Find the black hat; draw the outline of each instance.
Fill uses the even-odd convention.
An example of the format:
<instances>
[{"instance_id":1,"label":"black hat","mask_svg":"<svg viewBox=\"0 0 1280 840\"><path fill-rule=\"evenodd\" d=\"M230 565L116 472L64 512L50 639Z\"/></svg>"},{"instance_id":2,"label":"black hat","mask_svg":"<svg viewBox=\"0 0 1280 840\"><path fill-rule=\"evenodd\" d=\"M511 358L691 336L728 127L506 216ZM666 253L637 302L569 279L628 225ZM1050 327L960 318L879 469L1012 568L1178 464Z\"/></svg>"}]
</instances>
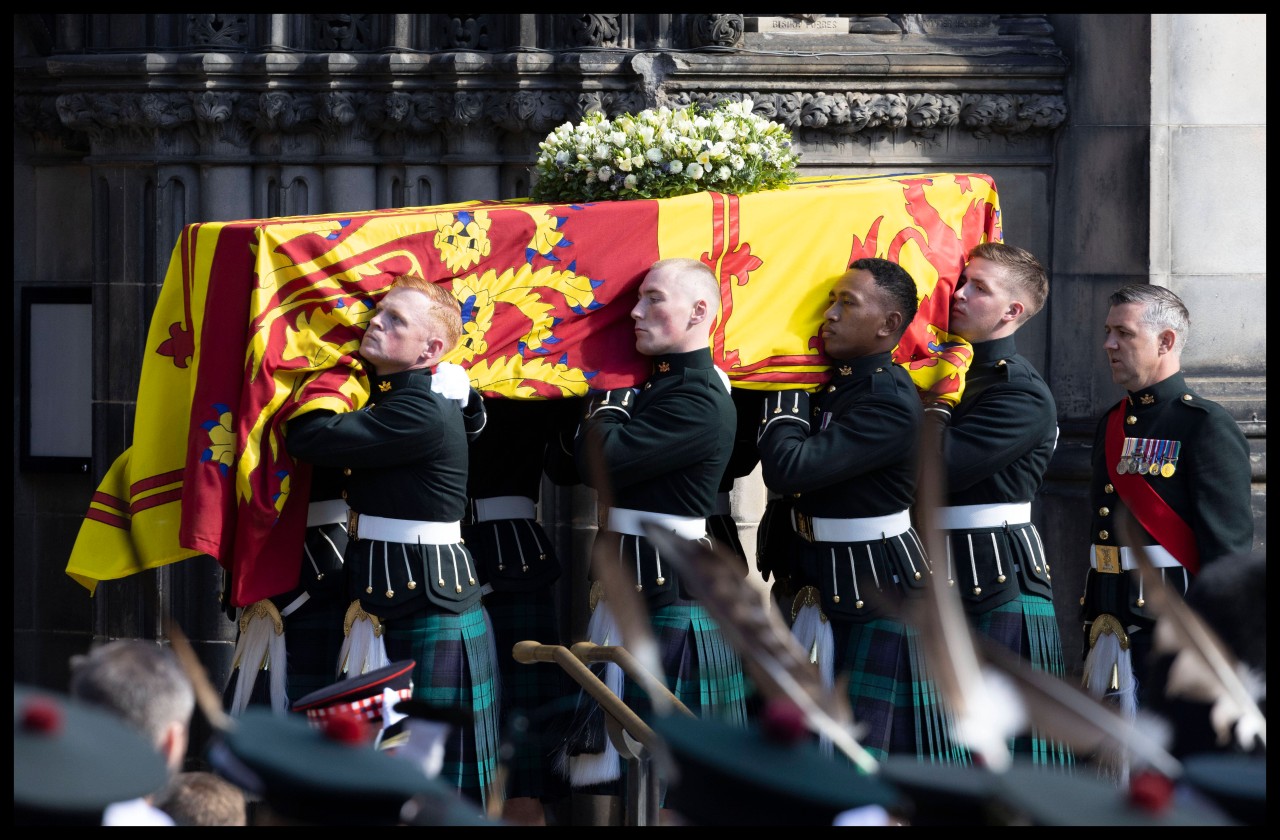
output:
<instances>
[{"instance_id":1,"label":"black hat","mask_svg":"<svg viewBox=\"0 0 1280 840\"><path fill-rule=\"evenodd\" d=\"M291 705L292 711L302 713L316 726L322 725L325 720L335 716L351 716L380 728L384 725L384 692L390 688L401 702L412 697L414 660L401 660L358 676L346 678L305 695Z\"/></svg>"},{"instance_id":2,"label":"black hat","mask_svg":"<svg viewBox=\"0 0 1280 840\"><path fill-rule=\"evenodd\" d=\"M1184 779L1189 786L1217 804L1233 818L1246 825L1264 825L1266 820L1266 756L1259 754L1212 752L1189 756L1183 760Z\"/></svg>"},{"instance_id":3,"label":"black hat","mask_svg":"<svg viewBox=\"0 0 1280 840\"><path fill-rule=\"evenodd\" d=\"M650 725L669 748L679 773L668 792L665 805L697 825L833 825L841 813L874 805L885 814L899 810L904 800L889 782L862 772L840 757L828 757L810 740L799 740L772 727L739 727L720 722L693 718L680 713L653 718Z\"/></svg>"},{"instance_id":4,"label":"black hat","mask_svg":"<svg viewBox=\"0 0 1280 840\"><path fill-rule=\"evenodd\" d=\"M1025 819L1021 822L1042 826L1221 826L1236 824L1227 814L1207 800L1195 797L1180 796L1176 784L1165 776L1151 771L1133 771L1127 787L1098 776L1096 770L1085 765L1075 767L1074 771L1047 767L1016 761L1011 769L1000 775L997 795Z\"/></svg>"},{"instance_id":5,"label":"black hat","mask_svg":"<svg viewBox=\"0 0 1280 840\"><path fill-rule=\"evenodd\" d=\"M902 792L909 802L905 812L907 822L914 826L940 826L944 825L995 826L1009 824L1009 811L995 795L998 781L996 774L983 767L957 763L939 763L922 760L912 755L890 755L880 763L880 775Z\"/></svg>"},{"instance_id":6,"label":"black hat","mask_svg":"<svg viewBox=\"0 0 1280 840\"><path fill-rule=\"evenodd\" d=\"M297 716L280 716L265 708L250 707L238 718L235 726L210 750L209 761L218 772L265 800L272 812L309 824L352 825L395 825L401 822L401 811L406 802L419 794L459 794L455 790L427 777L415 764L374 749L354 728L354 718L334 715L318 727Z\"/></svg>"},{"instance_id":7,"label":"black hat","mask_svg":"<svg viewBox=\"0 0 1280 840\"><path fill-rule=\"evenodd\" d=\"M14 685L14 798L15 822L101 824L103 811L111 803L130 800L155 792L167 784L168 768L156 748L115 716L100 709L82 704L64 695L31 687Z\"/></svg>"}]
</instances>

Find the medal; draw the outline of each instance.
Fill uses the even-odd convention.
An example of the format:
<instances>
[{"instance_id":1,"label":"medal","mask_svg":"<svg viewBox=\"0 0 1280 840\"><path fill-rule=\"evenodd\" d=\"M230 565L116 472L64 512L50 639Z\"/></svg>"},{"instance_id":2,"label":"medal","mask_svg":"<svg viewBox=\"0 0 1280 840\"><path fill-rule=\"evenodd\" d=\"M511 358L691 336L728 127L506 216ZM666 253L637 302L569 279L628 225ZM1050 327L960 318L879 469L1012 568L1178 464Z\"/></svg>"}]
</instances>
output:
<instances>
[{"instance_id":1,"label":"medal","mask_svg":"<svg viewBox=\"0 0 1280 840\"><path fill-rule=\"evenodd\" d=\"M1122 454L1116 466L1116 472L1122 475L1128 473L1128 464L1134 439L1126 437L1122 447Z\"/></svg>"},{"instance_id":2,"label":"medal","mask_svg":"<svg viewBox=\"0 0 1280 840\"><path fill-rule=\"evenodd\" d=\"M1169 460L1161 466L1161 476L1165 478L1169 478L1173 476L1176 470L1176 463L1180 453L1181 445L1181 441L1171 441L1171 451Z\"/></svg>"},{"instance_id":3,"label":"medal","mask_svg":"<svg viewBox=\"0 0 1280 840\"><path fill-rule=\"evenodd\" d=\"M1159 474L1161 470L1161 463L1164 461L1167 449L1168 441L1164 440L1159 440L1157 446L1157 448L1150 465L1148 469L1148 473L1153 476Z\"/></svg>"}]
</instances>

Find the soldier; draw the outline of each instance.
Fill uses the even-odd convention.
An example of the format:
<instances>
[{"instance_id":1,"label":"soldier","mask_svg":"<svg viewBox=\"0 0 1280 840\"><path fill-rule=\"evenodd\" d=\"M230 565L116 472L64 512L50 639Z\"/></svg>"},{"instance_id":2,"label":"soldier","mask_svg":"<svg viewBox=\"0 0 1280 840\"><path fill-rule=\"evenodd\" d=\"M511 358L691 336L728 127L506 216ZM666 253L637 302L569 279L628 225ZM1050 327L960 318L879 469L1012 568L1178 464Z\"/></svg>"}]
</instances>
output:
<instances>
[{"instance_id":1,"label":"soldier","mask_svg":"<svg viewBox=\"0 0 1280 840\"><path fill-rule=\"evenodd\" d=\"M1186 305L1168 288L1136 283L1119 289L1110 296L1103 343L1114 382L1124 388L1127 395L1099 420L1092 452L1090 555L1081 612L1084 636L1086 685L1097 695L1114 695L1122 710L1133 714L1142 701L1154 620L1146 604L1131 548L1122 541L1120 517L1128 513L1138 542L1166 581L1184 595L1200 568L1229 554L1249 552L1253 538L1248 445L1237 423L1223 407L1191 391L1181 371L1180 357L1188 339L1190 323Z\"/></svg>"},{"instance_id":2,"label":"soldier","mask_svg":"<svg viewBox=\"0 0 1280 840\"><path fill-rule=\"evenodd\" d=\"M1027 359L1017 353L1014 334L1043 308L1049 289L1045 270L1029 251L992 241L973 248L951 301L949 331L972 343L973 355L959 404L926 403L927 438L937 442L945 479L946 505L937 512L937 526L945 532L947 582L957 587L975 630L1029 660L1033 668L1064 676L1063 647L1053 604L1049 566L1038 531L1031 521L1031 506L1055 451L1058 433L1056 404L1047 384ZM1071 754L1040 739L1020 739L1014 749L1029 752L1036 763L1065 763Z\"/></svg>"},{"instance_id":3,"label":"soldier","mask_svg":"<svg viewBox=\"0 0 1280 840\"><path fill-rule=\"evenodd\" d=\"M546 644L564 644L555 584L563 570L554 545L538 520L536 511L550 447L558 446L563 428L571 432L581 410L580 399L560 398L547 400L495 399L487 402L488 421L484 433L471 443L468 511L463 526L464 539L482 568L482 579L494 589L483 601L492 620L502 684L501 731L512 752L505 761L507 773L504 819L519 825L545 825L548 809L562 802L570 794L564 776L554 771L554 755L565 716L564 699L573 694L573 683L560 667L529 667L516 662L511 651L518 641L536 640Z\"/></svg>"},{"instance_id":4,"label":"soldier","mask_svg":"<svg viewBox=\"0 0 1280 840\"><path fill-rule=\"evenodd\" d=\"M469 436L483 429L485 407L461 368L438 362L457 342L462 331L459 305L445 288L412 275L397 277L380 302L358 350L370 376L371 398L361 410L341 413L318 409L289 419L285 438L290 454L299 459L343 470L346 500L351 510L344 567L351 602L346 621L384 644L387 660L415 660L414 697L444 707L455 707L473 716L474 725L448 742L441 778L476 801L484 804L494 782L497 759L496 663L475 562L461 538L460 521L465 511Z\"/></svg>"},{"instance_id":5,"label":"soldier","mask_svg":"<svg viewBox=\"0 0 1280 840\"><path fill-rule=\"evenodd\" d=\"M830 382L812 400L805 390L779 391L767 396L758 438L765 485L790 498L797 556L792 574L801 582L792 632L814 655L827 678L847 674L853 716L862 728L861 743L877 759L896 753L962 760L950 742L948 717L920 682L924 679L916 637L896 614L909 592L923 587L930 570L909 515L915 496L917 456L923 409L910 375L892 360L892 350L917 311L916 287L910 275L897 264L878 258L859 259L832 285L821 331L824 352L832 362Z\"/></svg>"},{"instance_id":6,"label":"soldier","mask_svg":"<svg viewBox=\"0 0 1280 840\"><path fill-rule=\"evenodd\" d=\"M591 398L576 441L576 457L584 480L611 500L594 547L599 558L613 557L647 602L668 688L695 714L737 725L746 724L745 686L741 662L713 620L644 535L645 524L663 527L686 539L709 541L705 520L715 512L716 492L730 459L736 419L727 377L713 365L708 341L718 314L719 284L713 272L696 259L671 258L657 261L645 275L634 310L636 349L653 360L653 373L641 388L606 391ZM639 687L627 685L623 697L633 708L648 709L648 698ZM610 776L618 776L616 760Z\"/></svg>"}]
</instances>

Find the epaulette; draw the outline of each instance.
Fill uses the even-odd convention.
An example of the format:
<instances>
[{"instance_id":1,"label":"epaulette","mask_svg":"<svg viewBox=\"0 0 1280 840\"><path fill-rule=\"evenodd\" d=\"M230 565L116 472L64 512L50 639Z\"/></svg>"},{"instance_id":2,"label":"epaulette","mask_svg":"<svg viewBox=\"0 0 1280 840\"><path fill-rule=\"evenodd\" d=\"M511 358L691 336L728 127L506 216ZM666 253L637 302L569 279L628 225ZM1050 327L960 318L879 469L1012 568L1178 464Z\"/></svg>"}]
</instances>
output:
<instances>
[{"instance_id":1,"label":"epaulette","mask_svg":"<svg viewBox=\"0 0 1280 840\"><path fill-rule=\"evenodd\" d=\"M896 392L900 386L897 378L892 375L892 366L885 366L876 368L871 377L871 392L874 394L887 394Z\"/></svg>"}]
</instances>

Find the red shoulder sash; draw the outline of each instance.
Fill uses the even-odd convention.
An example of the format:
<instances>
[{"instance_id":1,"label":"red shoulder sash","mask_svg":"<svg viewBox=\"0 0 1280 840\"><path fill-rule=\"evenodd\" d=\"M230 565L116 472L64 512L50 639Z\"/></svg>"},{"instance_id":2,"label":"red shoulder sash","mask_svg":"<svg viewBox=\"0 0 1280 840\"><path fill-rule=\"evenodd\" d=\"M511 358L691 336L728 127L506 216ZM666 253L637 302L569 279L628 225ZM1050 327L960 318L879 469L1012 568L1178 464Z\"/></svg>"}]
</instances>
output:
<instances>
[{"instance_id":1,"label":"red shoulder sash","mask_svg":"<svg viewBox=\"0 0 1280 840\"><path fill-rule=\"evenodd\" d=\"M1162 546L1192 574L1199 574L1200 560L1194 534L1185 521L1174 511L1142 476L1133 473L1119 474L1116 469L1121 456L1124 437L1124 421L1126 400L1122 400L1108 420L1105 457L1109 477L1118 494L1145 530L1156 538Z\"/></svg>"}]
</instances>

